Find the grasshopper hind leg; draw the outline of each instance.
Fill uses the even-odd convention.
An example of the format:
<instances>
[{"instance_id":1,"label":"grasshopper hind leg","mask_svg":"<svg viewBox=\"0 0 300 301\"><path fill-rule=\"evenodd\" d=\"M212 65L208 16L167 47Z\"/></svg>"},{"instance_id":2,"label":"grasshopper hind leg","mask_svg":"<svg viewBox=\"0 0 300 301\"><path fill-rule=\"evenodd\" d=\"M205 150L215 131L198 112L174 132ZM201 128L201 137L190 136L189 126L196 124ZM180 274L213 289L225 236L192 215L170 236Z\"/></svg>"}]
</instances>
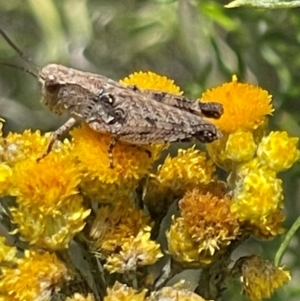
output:
<instances>
[{"instance_id":1,"label":"grasshopper hind leg","mask_svg":"<svg viewBox=\"0 0 300 301\"><path fill-rule=\"evenodd\" d=\"M111 140L108 147L108 154L110 166L111 170L112 169L114 168L113 155L113 150L119 138L120 137L114 137L114 135L111 139Z\"/></svg>"}]
</instances>

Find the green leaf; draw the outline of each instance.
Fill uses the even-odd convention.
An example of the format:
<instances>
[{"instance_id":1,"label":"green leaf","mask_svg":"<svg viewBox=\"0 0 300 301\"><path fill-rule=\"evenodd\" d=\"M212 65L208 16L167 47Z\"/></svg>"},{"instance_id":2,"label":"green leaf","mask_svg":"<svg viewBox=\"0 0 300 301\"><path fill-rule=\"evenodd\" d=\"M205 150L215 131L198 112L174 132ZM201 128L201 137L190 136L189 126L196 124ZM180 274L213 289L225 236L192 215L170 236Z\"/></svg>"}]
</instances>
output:
<instances>
[{"instance_id":1,"label":"green leaf","mask_svg":"<svg viewBox=\"0 0 300 301\"><path fill-rule=\"evenodd\" d=\"M267 0L235 0L224 6L227 8L233 8L243 6L249 6L259 8L279 9L280 8L291 8L298 7L300 6L300 2L299 0L291 1L287 1Z\"/></svg>"},{"instance_id":2,"label":"green leaf","mask_svg":"<svg viewBox=\"0 0 300 301\"><path fill-rule=\"evenodd\" d=\"M199 2L199 7L203 13L207 15L209 18L228 30L232 30L236 29L237 26L235 21L228 16L224 10L223 6L222 5L221 7L219 3L207 2Z\"/></svg>"}]
</instances>

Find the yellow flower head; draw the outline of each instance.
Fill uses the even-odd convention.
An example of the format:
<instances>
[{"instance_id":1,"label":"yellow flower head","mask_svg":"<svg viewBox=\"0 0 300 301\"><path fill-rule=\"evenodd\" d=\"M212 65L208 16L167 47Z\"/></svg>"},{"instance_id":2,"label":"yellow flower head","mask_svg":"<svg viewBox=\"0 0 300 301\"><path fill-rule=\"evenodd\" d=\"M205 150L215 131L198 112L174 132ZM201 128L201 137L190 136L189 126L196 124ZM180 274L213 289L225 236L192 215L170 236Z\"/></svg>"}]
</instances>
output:
<instances>
[{"instance_id":1,"label":"yellow flower head","mask_svg":"<svg viewBox=\"0 0 300 301\"><path fill-rule=\"evenodd\" d=\"M73 147L72 154L78 161L79 167L83 173L87 182L83 187L87 189L86 194L97 194L102 195L102 199L106 197L110 199L111 195L123 189L130 193L137 185L139 180L147 173L162 150L164 146L160 145L156 145L143 148L118 141L113 150L113 158L114 168L110 167L108 148L111 140L111 135L100 133L92 130L88 125L84 124L70 132L73 138ZM93 181L96 179L100 181L93 182L92 186L88 185L88 181ZM124 192L123 196L127 194Z\"/></svg>"},{"instance_id":2,"label":"yellow flower head","mask_svg":"<svg viewBox=\"0 0 300 301\"><path fill-rule=\"evenodd\" d=\"M262 218L262 222L260 223L247 223L247 222L243 224L243 229L254 236L261 239L268 239L273 238L285 232L285 230L283 226L282 225L285 219L285 216L283 212L282 208L278 208L275 212L271 212Z\"/></svg>"},{"instance_id":3,"label":"yellow flower head","mask_svg":"<svg viewBox=\"0 0 300 301\"><path fill-rule=\"evenodd\" d=\"M0 159L1 159L11 165L21 160L30 158L35 160L41 157L45 152L47 148L49 142L50 134L41 135L40 131L33 132L33 133L29 130L24 130L23 134L13 133L9 133L7 137L5 137L2 147L2 155L0 151Z\"/></svg>"},{"instance_id":4,"label":"yellow flower head","mask_svg":"<svg viewBox=\"0 0 300 301\"><path fill-rule=\"evenodd\" d=\"M49 207L56 207L58 203L71 196L78 194L78 187L81 175L72 159L72 157L68 150L62 148L61 152L53 152L38 162L35 160L24 160L16 164L13 169L14 173L13 179L16 186L15 190L13 194L19 197L20 201L24 206L29 205L44 208L44 205L49 211Z\"/></svg>"},{"instance_id":5,"label":"yellow flower head","mask_svg":"<svg viewBox=\"0 0 300 301\"><path fill-rule=\"evenodd\" d=\"M283 198L282 191L282 181L276 177L276 173L272 170L265 166L260 165L257 159L253 159L247 163L238 167L237 172L237 179L236 186L233 197L233 202L230 209L238 215L240 220L260 227L264 226L268 228L270 220L274 221L272 216L277 210L282 208L282 202Z\"/></svg>"},{"instance_id":6,"label":"yellow flower head","mask_svg":"<svg viewBox=\"0 0 300 301\"><path fill-rule=\"evenodd\" d=\"M195 149L194 146L186 150L180 149L179 148L177 157L172 158L168 155L163 164L158 167L157 174L151 177L147 185L147 192L145 196L145 203L152 208L159 212L159 210L164 204L173 202L175 198L182 197L186 191L203 184L207 184L211 182L216 168L212 161L208 159L205 153Z\"/></svg>"},{"instance_id":7,"label":"yellow flower head","mask_svg":"<svg viewBox=\"0 0 300 301\"><path fill-rule=\"evenodd\" d=\"M264 90L259 87L243 83L239 83L236 76L233 75L232 82L223 84L223 85L207 91L202 96L202 100L207 101L215 101L221 103L224 108L224 113L219 120L215 120L214 122L223 132L232 133L240 129L248 131L252 131L256 129L265 122L266 115L271 114L273 110L271 103L271 96Z\"/></svg>"},{"instance_id":8,"label":"yellow flower head","mask_svg":"<svg viewBox=\"0 0 300 301\"><path fill-rule=\"evenodd\" d=\"M104 298L104 301L117 301L115 300L122 301L143 301L146 299L145 296L147 292L147 290L145 289L141 291L138 291L132 288L127 286L126 284L122 284L118 282L116 282L112 288L108 288L107 290L107 294Z\"/></svg>"},{"instance_id":9,"label":"yellow flower head","mask_svg":"<svg viewBox=\"0 0 300 301\"><path fill-rule=\"evenodd\" d=\"M2 272L0 276L0 291L5 300L15 301L34 300L50 300L51 296L55 287L59 286L65 281L70 279L68 271L65 265L57 259L56 255L45 252L46 253L31 252L27 250L25 253L25 257L18 260L17 267L12 268L4 267L2 268Z\"/></svg>"},{"instance_id":10,"label":"yellow flower head","mask_svg":"<svg viewBox=\"0 0 300 301\"><path fill-rule=\"evenodd\" d=\"M297 148L297 144L300 139L296 137L290 138L286 132L272 132L267 136L263 138L258 147L257 153L259 161L263 164L268 166L277 172L288 169L299 159L300 153L299 149Z\"/></svg>"},{"instance_id":11,"label":"yellow flower head","mask_svg":"<svg viewBox=\"0 0 300 301\"><path fill-rule=\"evenodd\" d=\"M226 145L226 157L231 160L235 162L243 162L251 160L254 156L256 152L257 146L255 142L254 141L253 135L251 132L247 132L239 130L229 135L228 138Z\"/></svg>"},{"instance_id":12,"label":"yellow flower head","mask_svg":"<svg viewBox=\"0 0 300 301\"><path fill-rule=\"evenodd\" d=\"M150 241L150 227L146 227L138 233L136 237L132 236L129 238L122 240L121 251L112 255L108 257L105 265L103 266L111 273L126 273L130 271L135 271L139 267L154 264L157 260L163 256L160 250L160 245L154 241Z\"/></svg>"},{"instance_id":13,"label":"yellow flower head","mask_svg":"<svg viewBox=\"0 0 300 301\"><path fill-rule=\"evenodd\" d=\"M203 240L205 245L204 249L206 248L213 254L216 249L220 249L223 247L228 245L239 233L239 226L236 215L231 212L230 207L231 199L225 195L222 199L209 193L203 194L196 188L185 194L184 198L179 201L179 206L184 223L191 235L192 239L199 242Z\"/></svg>"},{"instance_id":14,"label":"yellow flower head","mask_svg":"<svg viewBox=\"0 0 300 301\"><path fill-rule=\"evenodd\" d=\"M237 216L230 211L230 199L227 197L220 198L209 193L203 194L197 188L186 193L183 199L178 203L181 211L181 217L174 219L167 237L169 246L169 250L174 259L182 263L190 263L190 265L201 265L210 263L216 259L226 248L240 233L240 229Z\"/></svg>"},{"instance_id":15,"label":"yellow flower head","mask_svg":"<svg viewBox=\"0 0 300 301\"><path fill-rule=\"evenodd\" d=\"M238 130L234 132L229 134L224 133L221 139L207 145L206 144L207 150L213 162L223 169L231 172L236 163L245 162L250 160L254 157L256 153L257 147L255 140L254 133L252 132L242 130Z\"/></svg>"},{"instance_id":16,"label":"yellow flower head","mask_svg":"<svg viewBox=\"0 0 300 301\"><path fill-rule=\"evenodd\" d=\"M85 210L82 204L82 197L78 193L78 187L81 175L78 169L72 160L72 156L64 149L60 152L53 152L38 162L31 160L24 160L18 163L14 167L13 181L16 186L12 194L17 196L17 207L11 209L14 223L18 224L16 231L20 233L23 239L28 241L32 244L53 249L58 249L65 248L76 233L82 230L85 224L84 220L89 214L91 210Z\"/></svg>"},{"instance_id":17,"label":"yellow flower head","mask_svg":"<svg viewBox=\"0 0 300 301\"><path fill-rule=\"evenodd\" d=\"M9 246L5 244L5 237L0 236L0 262L2 266L3 262L10 262L15 263L16 261L17 248L15 247Z\"/></svg>"},{"instance_id":18,"label":"yellow flower head","mask_svg":"<svg viewBox=\"0 0 300 301\"><path fill-rule=\"evenodd\" d=\"M200 247L199 251L199 242L193 240L188 228L186 227L182 218L173 218L172 223L170 229L166 234L168 245L168 250L172 258L183 267L190 268L197 268L204 267L212 263L218 258L220 253L216 252L212 255L209 250L203 250L204 242Z\"/></svg>"},{"instance_id":19,"label":"yellow flower head","mask_svg":"<svg viewBox=\"0 0 300 301\"><path fill-rule=\"evenodd\" d=\"M290 274L281 267L276 267L271 263L253 255L254 256L244 257L239 259L236 264L242 274L243 292L251 301L260 301L265 298L270 298L274 291L280 287L282 287L286 282L290 280Z\"/></svg>"},{"instance_id":20,"label":"yellow flower head","mask_svg":"<svg viewBox=\"0 0 300 301\"><path fill-rule=\"evenodd\" d=\"M158 167L158 176L159 182L163 185L167 186L173 190L178 191L180 195L182 191L183 192L200 184L208 184L212 179L213 174L216 168L211 160L207 159L207 157L205 153L195 149L194 146L186 150L179 149L176 157L172 158L168 155L163 164Z\"/></svg>"},{"instance_id":21,"label":"yellow flower head","mask_svg":"<svg viewBox=\"0 0 300 301\"><path fill-rule=\"evenodd\" d=\"M136 86L141 89L144 90L153 90L165 92L177 95L181 95L180 88L174 84L174 81L167 78L168 77L158 75L152 72L143 72L139 71L141 72L136 72L132 74L120 81L120 83L126 86Z\"/></svg>"},{"instance_id":22,"label":"yellow flower head","mask_svg":"<svg viewBox=\"0 0 300 301\"><path fill-rule=\"evenodd\" d=\"M122 199L128 199L133 190L136 189L137 181L131 181L123 183L104 183L98 178L91 179L87 174L82 180L80 184L80 188L83 194L93 201L101 203L110 204L114 204L118 202Z\"/></svg>"},{"instance_id":23,"label":"yellow flower head","mask_svg":"<svg viewBox=\"0 0 300 301\"><path fill-rule=\"evenodd\" d=\"M97 210L97 215L91 228L90 235L94 241L94 246L97 252L101 253L102 256L106 256L114 252L119 247L121 247L123 239L128 238L132 236L136 236L141 229L150 224L150 218L144 214L142 210L139 210L133 207L130 203L123 200L123 202L116 205L104 206Z\"/></svg>"},{"instance_id":24,"label":"yellow flower head","mask_svg":"<svg viewBox=\"0 0 300 301\"><path fill-rule=\"evenodd\" d=\"M13 172L11 168L5 163L0 163L0 196L3 195L5 195L9 193L9 190L12 186L11 180Z\"/></svg>"}]
</instances>

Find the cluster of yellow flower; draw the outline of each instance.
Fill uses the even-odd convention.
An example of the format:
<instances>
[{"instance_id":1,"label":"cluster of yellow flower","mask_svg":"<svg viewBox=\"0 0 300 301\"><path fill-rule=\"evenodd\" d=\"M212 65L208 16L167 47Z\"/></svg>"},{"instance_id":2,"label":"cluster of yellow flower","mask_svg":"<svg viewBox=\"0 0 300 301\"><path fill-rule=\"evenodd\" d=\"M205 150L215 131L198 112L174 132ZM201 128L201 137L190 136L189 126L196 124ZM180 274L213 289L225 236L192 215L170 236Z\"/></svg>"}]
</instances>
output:
<instances>
[{"instance_id":1,"label":"cluster of yellow flower","mask_svg":"<svg viewBox=\"0 0 300 301\"><path fill-rule=\"evenodd\" d=\"M5 245L5 239L1 237L0 246L1 273L0 278L0 301L49 300L55 291L73 281L76 273L70 261L62 261L63 253L74 239L85 247L103 269L101 289L107 289L105 300L157 300L161 298L204 300L195 293L176 287L153 289L150 295L146 297L147 289L155 287L154 273L144 267L152 266L162 257L171 256L172 261L183 268L207 268L232 251L231 246L239 246L250 234L260 238L270 238L282 233L283 206L282 182L277 176L278 172L288 169L299 159L298 138L290 138L286 132L268 132L267 119L272 112L271 98L266 91L251 85L239 83L234 75L231 82L208 91L201 96L203 101L215 100L224 106L224 115L214 123L221 129L223 137L207 146L207 152L197 150L194 146L185 150L179 150L176 157L167 156L161 165L154 168L154 163L160 156L166 145L152 145L141 147L118 142L113 152L115 166L111 169L108 154L109 135L97 133L84 124L71 131L71 138L57 143L51 153L41 160L51 135L27 130L22 134L10 133L4 137L2 131L3 123L0 119L0 195L2 199L2 214L9 217L7 238L15 234L18 240L26 242L21 255L14 246ZM245 295L255 301L270 296L274 289L283 285L289 278L289 273L256 257L246 257L240 259L231 271L231 277L236 273L242 276ZM152 89L180 95L180 90L170 79L151 73L139 73L130 75L121 82L125 85L135 85L142 89ZM180 199L178 213L173 216L165 236L168 247L163 255L161 244L156 241L162 222L172 204ZM95 300L97 293L90 285L89 294L74 290L66 300ZM222 182L216 173L217 167L224 169L229 177ZM123 274L124 278L117 277L113 283L110 277L105 278L106 274ZM133 287L121 284L116 279L130 282Z\"/></svg>"}]
</instances>

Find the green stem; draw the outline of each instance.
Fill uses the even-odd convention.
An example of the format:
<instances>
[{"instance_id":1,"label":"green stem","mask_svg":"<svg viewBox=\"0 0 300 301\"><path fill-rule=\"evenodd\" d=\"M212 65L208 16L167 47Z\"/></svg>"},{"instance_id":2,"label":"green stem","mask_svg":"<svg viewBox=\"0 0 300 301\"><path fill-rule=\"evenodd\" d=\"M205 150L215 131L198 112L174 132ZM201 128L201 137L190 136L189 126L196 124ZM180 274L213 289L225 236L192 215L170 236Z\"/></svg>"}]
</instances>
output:
<instances>
[{"instance_id":1,"label":"green stem","mask_svg":"<svg viewBox=\"0 0 300 301\"><path fill-rule=\"evenodd\" d=\"M276 254L274 263L275 263L276 266L279 266L280 263L283 255L291 240L295 233L298 229L300 226L300 216L299 216L287 233Z\"/></svg>"}]
</instances>

